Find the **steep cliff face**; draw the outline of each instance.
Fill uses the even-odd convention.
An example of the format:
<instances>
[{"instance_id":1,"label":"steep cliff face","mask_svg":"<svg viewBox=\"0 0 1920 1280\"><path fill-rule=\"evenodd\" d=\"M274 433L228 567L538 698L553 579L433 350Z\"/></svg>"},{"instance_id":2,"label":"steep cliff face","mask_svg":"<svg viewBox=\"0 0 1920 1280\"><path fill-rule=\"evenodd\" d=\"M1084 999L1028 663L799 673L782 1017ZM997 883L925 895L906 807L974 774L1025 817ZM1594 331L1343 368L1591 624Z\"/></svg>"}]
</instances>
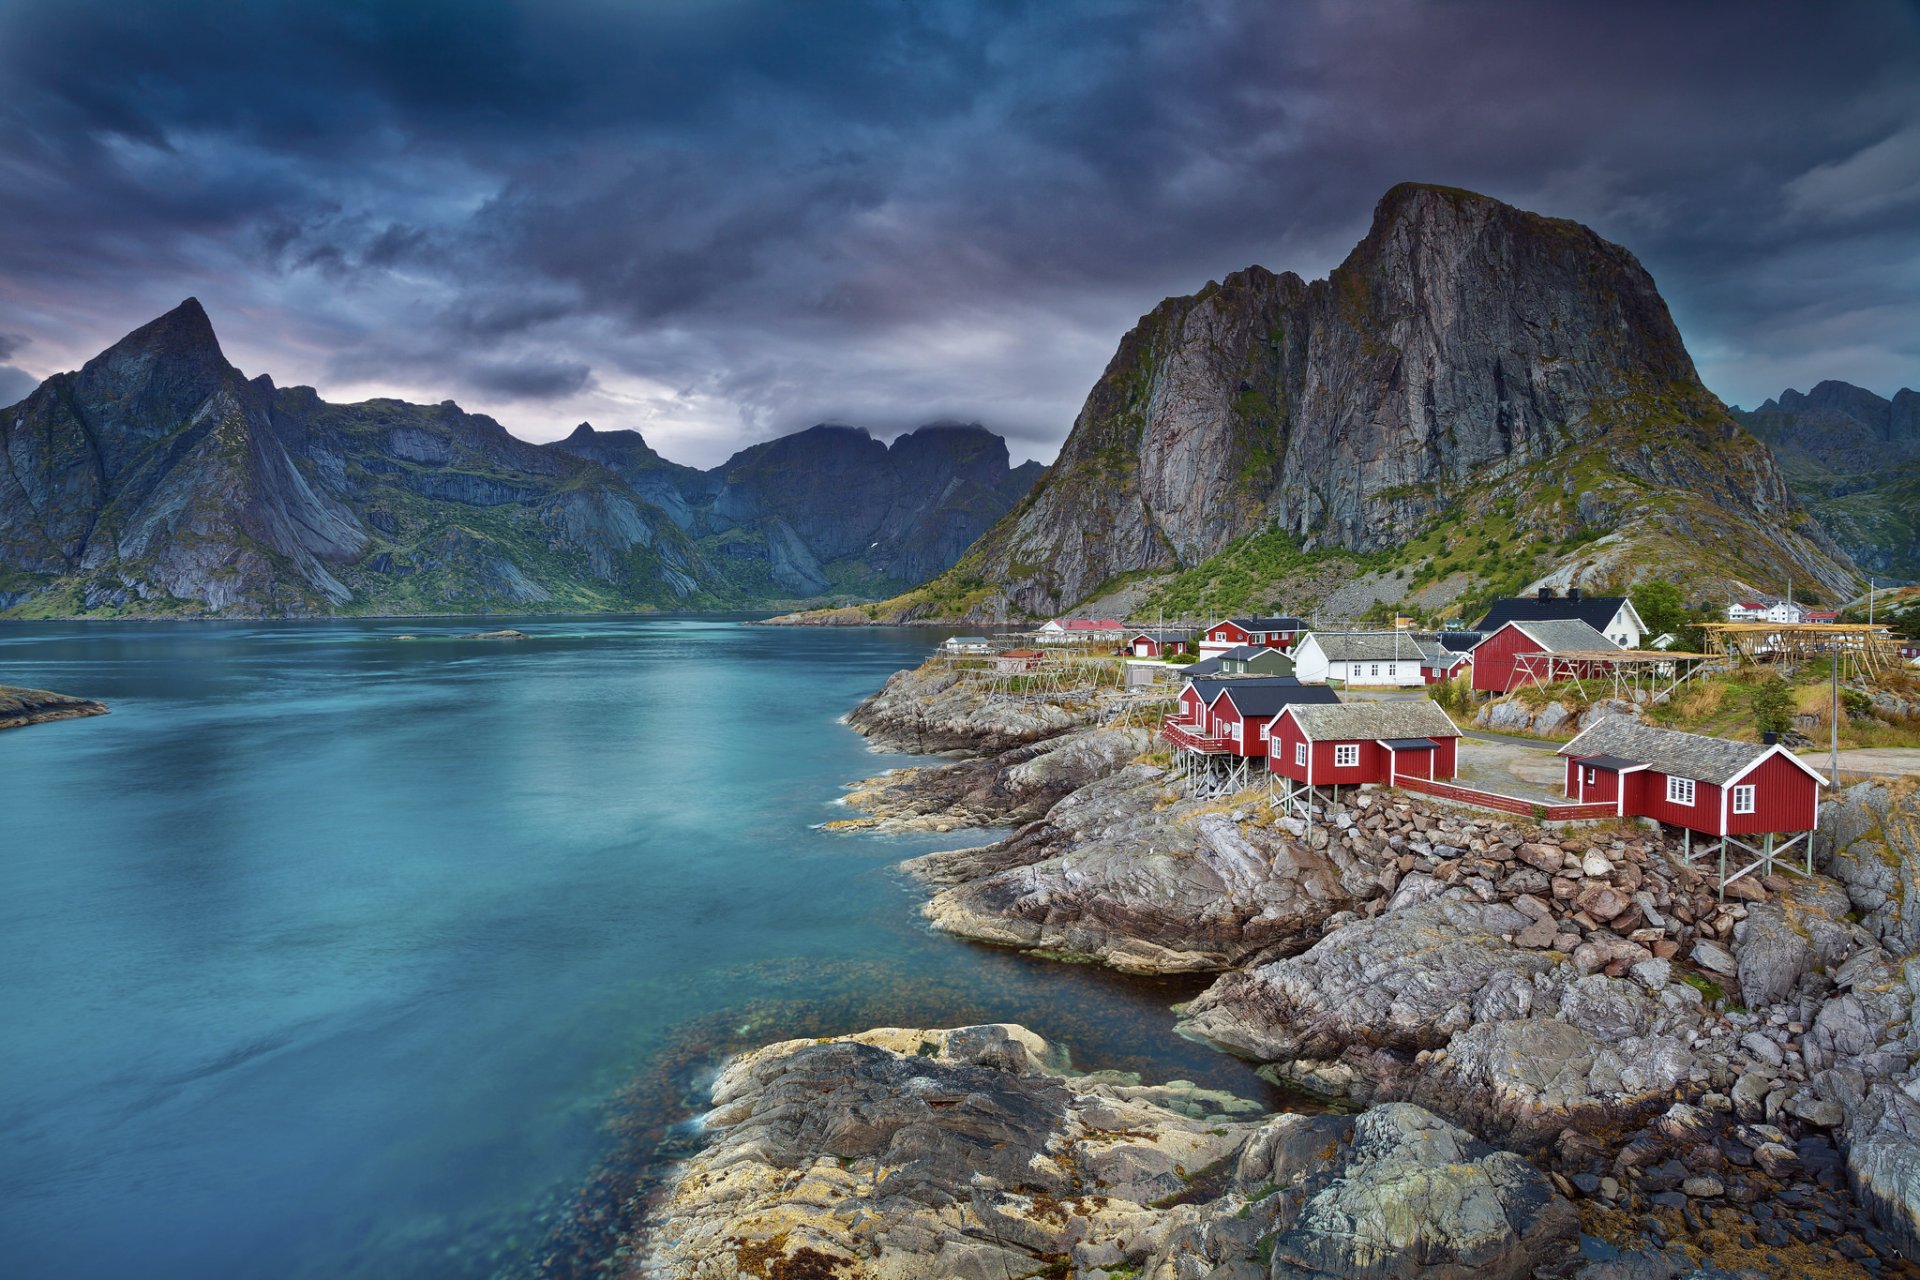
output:
<instances>
[{"instance_id":1,"label":"steep cliff face","mask_svg":"<svg viewBox=\"0 0 1920 1280\"><path fill-rule=\"evenodd\" d=\"M1703 387L1653 280L1629 252L1582 227L1455 189L1407 184L1386 193L1366 237L1325 281L1248 267L1190 297L1167 299L1129 333L1083 407L1057 463L1023 505L994 528L931 597L966 600L973 616L1048 614L1085 598L1119 575L1192 566L1253 531L1282 530L1308 549L1389 552L1470 503L1473 490L1576 455L1634 487L1671 490L1745 522L1733 546L1768 540L1763 557L1840 591L1852 576L1843 556L1807 522L1770 457ZM1556 537L1613 532L1631 518L1659 515L1643 503L1569 503Z\"/></svg>"},{"instance_id":2,"label":"steep cliff face","mask_svg":"<svg viewBox=\"0 0 1920 1280\"><path fill-rule=\"evenodd\" d=\"M1912 579L1920 578L1920 393L1903 387L1890 400L1852 384L1828 379L1804 394L1790 388L1751 412L1733 411L1746 428L1770 446L1794 487L1824 528L1860 565L1876 573Z\"/></svg>"},{"instance_id":3,"label":"steep cliff face","mask_svg":"<svg viewBox=\"0 0 1920 1280\"><path fill-rule=\"evenodd\" d=\"M585 424L552 448L603 462L671 517L705 549L746 571L764 573L771 590L799 596L876 587L893 589L931 577L954 563L970 544L1030 488L1041 469L1033 462L1011 469L1004 440L976 424L934 423L883 444L861 429L824 424L743 450L707 473L666 462L634 432L597 432Z\"/></svg>"}]
</instances>

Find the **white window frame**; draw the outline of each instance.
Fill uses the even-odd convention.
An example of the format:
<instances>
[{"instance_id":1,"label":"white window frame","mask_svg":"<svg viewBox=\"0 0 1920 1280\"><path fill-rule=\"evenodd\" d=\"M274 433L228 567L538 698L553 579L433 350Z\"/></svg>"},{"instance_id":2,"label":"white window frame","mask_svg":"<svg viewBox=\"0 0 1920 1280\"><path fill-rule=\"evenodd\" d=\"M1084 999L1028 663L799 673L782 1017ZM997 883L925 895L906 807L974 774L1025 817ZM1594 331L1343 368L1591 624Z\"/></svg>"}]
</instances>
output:
<instances>
[{"instance_id":1,"label":"white window frame","mask_svg":"<svg viewBox=\"0 0 1920 1280\"><path fill-rule=\"evenodd\" d=\"M1308 761L1308 744L1304 741L1299 741L1295 743L1294 761L1297 766L1305 766Z\"/></svg>"},{"instance_id":2,"label":"white window frame","mask_svg":"<svg viewBox=\"0 0 1920 1280\"><path fill-rule=\"evenodd\" d=\"M1736 815L1751 815L1757 812L1757 793L1756 786L1752 784L1733 786L1731 794L1731 812Z\"/></svg>"},{"instance_id":3,"label":"white window frame","mask_svg":"<svg viewBox=\"0 0 1920 1280\"><path fill-rule=\"evenodd\" d=\"M1674 776L1667 777L1666 798L1668 803L1690 807L1696 804L1696 784L1694 779Z\"/></svg>"},{"instance_id":4,"label":"white window frame","mask_svg":"<svg viewBox=\"0 0 1920 1280\"><path fill-rule=\"evenodd\" d=\"M1359 746L1355 744L1336 744L1334 758L1334 767L1339 768L1357 767L1359 763Z\"/></svg>"}]
</instances>

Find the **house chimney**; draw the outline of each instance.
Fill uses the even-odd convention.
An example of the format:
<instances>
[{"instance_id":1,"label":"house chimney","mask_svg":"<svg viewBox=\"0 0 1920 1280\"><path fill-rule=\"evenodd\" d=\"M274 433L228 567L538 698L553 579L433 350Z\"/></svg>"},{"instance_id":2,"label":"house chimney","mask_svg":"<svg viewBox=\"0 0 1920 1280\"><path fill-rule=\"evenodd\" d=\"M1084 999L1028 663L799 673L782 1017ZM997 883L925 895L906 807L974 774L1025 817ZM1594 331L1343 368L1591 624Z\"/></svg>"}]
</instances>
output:
<instances>
[{"instance_id":1,"label":"house chimney","mask_svg":"<svg viewBox=\"0 0 1920 1280\"><path fill-rule=\"evenodd\" d=\"M1581 598L1581 588L1577 587L1570 587L1567 592L1567 599L1571 601L1579 601Z\"/></svg>"},{"instance_id":2,"label":"house chimney","mask_svg":"<svg viewBox=\"0 0 1920 1280\"><path fill-rule=\"evenodd\" d=\"M1779 734L1774 731L1767 731L1763 733L1763 745L1770 747L1777 745L1779 741Z\"/></svg>"},{"instance_id":3,"label":"house chimney","mask_svg":"<svg viewBox=\"0 0 1920 1280\"><path fill-rule=\"evenodd\" d=\"M1537 598L1539 602L1546 602L1552 598L1552 589L1547 586L1543 586L1538 589Z\"/></svg>"}]
</instances>

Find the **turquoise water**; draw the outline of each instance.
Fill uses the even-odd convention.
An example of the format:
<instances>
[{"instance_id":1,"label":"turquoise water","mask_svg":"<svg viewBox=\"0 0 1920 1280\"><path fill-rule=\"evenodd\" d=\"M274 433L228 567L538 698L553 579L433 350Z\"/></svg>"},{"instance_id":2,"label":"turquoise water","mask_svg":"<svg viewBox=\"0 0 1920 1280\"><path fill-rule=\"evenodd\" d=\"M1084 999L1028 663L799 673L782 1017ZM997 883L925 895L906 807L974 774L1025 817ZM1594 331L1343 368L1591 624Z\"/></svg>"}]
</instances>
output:
<instances>
[{"instance_id":1,"label":"turquoise water","mask_svg":"<svg viewBox=\"0 0 1920 1280\"><path fill-rule=\"evenodd\" d=\"M917 662L936 638L923 631L770 631L711 618L488 620L534 634L522 643L457 640L474 622L258 624L0 624L0 680L104 699L112 715L0 732L0 1274L10 1277L469 1277L524 1273L554 1248L574 1192L601 1170L654 1158L634 1135L689 1104L701 1069L732 1045L874 1025L1018 1019L1068 1044L1077 1061L1261 1093L1244 1066L1171 1037L1169 1005L1195 988L1042 963L930 934L893 862L975 837L888 838L821 833L843 783L907 761L873 754L837 718L895 668Z\"/></svg>"}]
</instances>

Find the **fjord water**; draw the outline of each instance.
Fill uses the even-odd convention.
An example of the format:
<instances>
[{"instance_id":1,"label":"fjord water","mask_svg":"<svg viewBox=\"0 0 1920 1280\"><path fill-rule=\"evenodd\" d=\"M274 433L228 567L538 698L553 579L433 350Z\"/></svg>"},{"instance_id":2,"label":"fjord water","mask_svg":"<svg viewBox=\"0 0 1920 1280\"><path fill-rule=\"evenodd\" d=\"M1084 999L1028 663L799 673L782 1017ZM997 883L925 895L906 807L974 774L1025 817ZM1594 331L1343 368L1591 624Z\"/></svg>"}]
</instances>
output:
<instances>
[{"instance_id":1,"label":"fjord water","mask_svg":"<svg viewBox=\"0 0 1920 1280\"><path fill-rule=\"evenodd\" d=\"M930 934L894 861L982 837L837 835L820 830L843 783L909 760L875 755L837 717L935 640L927 632L757 629L726 618L489 620L532 633L524 642L460 639L470 622L0 624L0 680L107 700L111 715L0 732L0 1273L9 1277L480 1277L522 1270L573 1190L610 1153L624 1088L665 1062L717 1057L723 1046L886 1024L1018 1019L1067 1043L1080 1067L1117 1067L1259 1093L1245 1067L1171 1037L1169 1005L1193 985L1129 980L1084 966L1050 965Z\"/></svg>"}]
</instances>

